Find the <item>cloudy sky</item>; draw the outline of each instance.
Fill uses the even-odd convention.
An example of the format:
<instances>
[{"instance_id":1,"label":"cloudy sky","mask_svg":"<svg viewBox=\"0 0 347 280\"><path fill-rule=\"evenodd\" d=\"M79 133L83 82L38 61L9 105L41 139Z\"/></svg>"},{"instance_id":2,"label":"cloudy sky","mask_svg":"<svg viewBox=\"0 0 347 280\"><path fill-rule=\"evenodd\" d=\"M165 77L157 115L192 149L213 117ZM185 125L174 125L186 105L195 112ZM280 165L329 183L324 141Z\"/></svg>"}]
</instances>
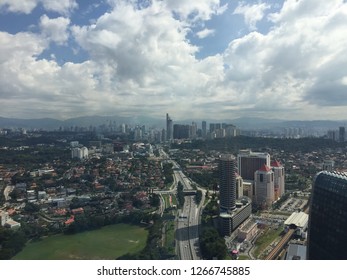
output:
<instances>
[{"instance_id":1,"label":"cloudy sky","mask_svg":"<svg viewBox=\"0 0 347 280\"><path fill-rule=\"evenodd\" d=\"M86 115L145 115L164 118L167 111L174 120L187 119L232 119L245 116L286 119L347 119L347 0L252 0L248 1L226 0L114 0L94 1L72 0L0 0L0 117L32 118L51 117L62 119Z\"/></svg>"}]
</instances>

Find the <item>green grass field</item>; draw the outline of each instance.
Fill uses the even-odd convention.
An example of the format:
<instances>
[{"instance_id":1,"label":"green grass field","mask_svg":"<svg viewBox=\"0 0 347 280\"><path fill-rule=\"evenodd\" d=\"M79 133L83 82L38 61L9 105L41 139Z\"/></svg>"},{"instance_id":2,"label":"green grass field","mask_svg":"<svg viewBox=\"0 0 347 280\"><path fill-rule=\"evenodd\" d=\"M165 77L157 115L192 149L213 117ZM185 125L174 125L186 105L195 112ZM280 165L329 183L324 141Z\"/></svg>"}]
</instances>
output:
<instances>
[{"instance_id":1,"label":"green grass field","mask_svg":"<svg viewBox=\"0 0 347 280\"><path fill-rule=\"evenodd\" d=\"M145 246L148 233L144 228L126 224L118 224L114 225L106 226L100 229L96 230L79 233L72 235L58 235L45 238L40 241L30 243L19 253L12 259L19 260L99 260L111 260L127 253L133 253L142 250Z\"/></svg>"},{"instance_id":2,"label":"green grass field","mask_svg":"<svg viewBox=\"0 0 347 280\"><path fill-rule=\"evenodd\" d=\"M256 248L254 252L254 256L255 256L258 258L260 255L266 248L268 246L274 241L279 238L283 230L283 227L282 227L278 229L277 230L269 228L265 230L264 234L259 237L255 242L255 244Z\"/></svg>"}]
</instances>

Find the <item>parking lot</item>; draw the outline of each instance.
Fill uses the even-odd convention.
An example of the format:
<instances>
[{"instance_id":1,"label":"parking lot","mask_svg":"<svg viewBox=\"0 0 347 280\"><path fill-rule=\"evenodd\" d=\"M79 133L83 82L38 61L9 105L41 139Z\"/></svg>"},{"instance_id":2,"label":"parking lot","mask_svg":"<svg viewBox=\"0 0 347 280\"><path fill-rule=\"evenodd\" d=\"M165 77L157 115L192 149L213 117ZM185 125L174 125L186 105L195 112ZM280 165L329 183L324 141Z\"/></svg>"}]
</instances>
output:
<instances>
[{"instance_id":1,"label":"parking lot","mask_svg":"<svg viewBox=\"0 0 347 280\"><path fill-rule=\"evenodd\" d=\"M307 200L302 198L298 198L290 197L283 203L279 210L285 212L289 212L291 213L297 211L303 211L303 209L307 202Z\"/></svg>"}]
</instances>

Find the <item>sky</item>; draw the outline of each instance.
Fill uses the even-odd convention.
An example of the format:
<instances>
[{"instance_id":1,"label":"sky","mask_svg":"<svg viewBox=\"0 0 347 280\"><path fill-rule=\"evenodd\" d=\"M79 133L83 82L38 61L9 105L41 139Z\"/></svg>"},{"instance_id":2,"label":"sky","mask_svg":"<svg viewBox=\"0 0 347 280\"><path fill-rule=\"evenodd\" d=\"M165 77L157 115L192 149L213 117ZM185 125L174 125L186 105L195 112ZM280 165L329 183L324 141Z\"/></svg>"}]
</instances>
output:
<instances>
[{"instance_id":1,"label":"sky","mask_svg":"<svg viewBox=\"0 0 347 280\"><path fill-rule=\"evenodd\" d=\"M72 0L0 0L0 116L16 118L43 118L47 117L61 119L90 115L147 116L164 119L167 112L173 120L200 119L234 119L240 117L254 117L296 120L347 120L347 0L254 0L246 1L228 0L112 0L94 1Z\"/></svg>"}]
</instances>

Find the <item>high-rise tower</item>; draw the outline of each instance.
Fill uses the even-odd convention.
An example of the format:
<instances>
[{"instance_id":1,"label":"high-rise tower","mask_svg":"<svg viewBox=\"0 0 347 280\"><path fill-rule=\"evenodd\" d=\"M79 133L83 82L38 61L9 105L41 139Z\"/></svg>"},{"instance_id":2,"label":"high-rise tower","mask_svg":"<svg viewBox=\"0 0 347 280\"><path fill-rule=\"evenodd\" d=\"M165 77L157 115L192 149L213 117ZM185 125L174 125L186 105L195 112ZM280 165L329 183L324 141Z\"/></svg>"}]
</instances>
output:
<instances>
[{"instance_id":1,"label":"high-rise tower","mask_svg":"<svg viewBox=\"0 0 347 280\"><path fill-rule=\"evenodd\" d=\"M202 121L202 138L204 138L205 139L207 135L207 125L206 121Z\"/></svg>"},{"instance_id":2,"label":"high-rise tower","mask_svg":"<svg viewBox=\"0 0 347 280\"><path fill-rule=\"evenodd\" d=\"M345 128L346 127L343 126L339 127L339 142L345 142Z\"/></svg>"},{"instance_id":3,"label":"high-rise tower","mask_svg":"<svg viewBox=\"0 0 347 280\"><path fill-rule=\"evenodd\" d=\"M264 164L260 169L255 172L255 201L257 205L265 208L271 206L271 205L274 201L275 196L274 193L275 188L274 187L274 173L271 169L271 168Z\"/></svg>"},{"instance_id":4,"label":"high-rise tower","mask_svg":"<svg viewBox=\"0 0 347 280\"><path fill-rule=\"evenodd\" d=\"M171 118L170 119L168 112L166 115L166 131L167 135L166 140L169 141L173 140L173 122Z\"/></svg>"},{"instance_id":5,"label":"high-rise tower","mask_svg":"<svg viewBox=\"0 0 347 280\"><path fill-rule=\"evenodd\" d=\"M347 178L346 174L333 172L323 171L317 174L313 186L310 207L308 234L308 259L313 260L347 260Z\"/></svg>"},{"instance_id":6,"label":"high-rise tower","mask_svg":"<svg viewBox=\"0 0 347 280\"><path fill-rule=\"evenodd\" d=\"M234 156L230 154L220 155L219 164L219 177L220 199L220 208L221 212L230 212L235 209L236 189L236 160Z\"/></svg>"},{"instance_id":7,"label":"high-rise tower","mask_svg":"<svg viewBox=\"0 0 347 280\"><path fill-rule=\"evenodd\" d=\"M285 191L285 178L284 167L276 160L271 163L271 168L274 173L274 182L275 200L276 200L283 195L284 195Z\"/></svg>"},{"instance_id":8,"label":"high-rise tower","mask_svg":"<svg viewBox=\"0 0 347 280\"><path fill-rule=\"evenodd\" d=\"M261 168L264 164L268 166L270 166L270 155L267 153L252 152L251 150L241 150L239 154L237 159L238 161L238 165L239 173L244 180L254 180L254 176L255 172Z\"/></svg>"},{"instance_id":9,"label":"high-rise tower","mask_svg":"<svg viewBox=\"0 0 347 280\"><path fill-rule=\"evenodd\" d=\"M236 160L234 156L230 154L220 155L219 162L219 185L220 195L219 199L220 201L219 228L220 232L223 236L228 236L244 221L250 216L251 212L251 201L246 198L242 198L241 201L236 201L237 186L236 177L237 177L236 170Z\"/></svg>"}]
</instances>

